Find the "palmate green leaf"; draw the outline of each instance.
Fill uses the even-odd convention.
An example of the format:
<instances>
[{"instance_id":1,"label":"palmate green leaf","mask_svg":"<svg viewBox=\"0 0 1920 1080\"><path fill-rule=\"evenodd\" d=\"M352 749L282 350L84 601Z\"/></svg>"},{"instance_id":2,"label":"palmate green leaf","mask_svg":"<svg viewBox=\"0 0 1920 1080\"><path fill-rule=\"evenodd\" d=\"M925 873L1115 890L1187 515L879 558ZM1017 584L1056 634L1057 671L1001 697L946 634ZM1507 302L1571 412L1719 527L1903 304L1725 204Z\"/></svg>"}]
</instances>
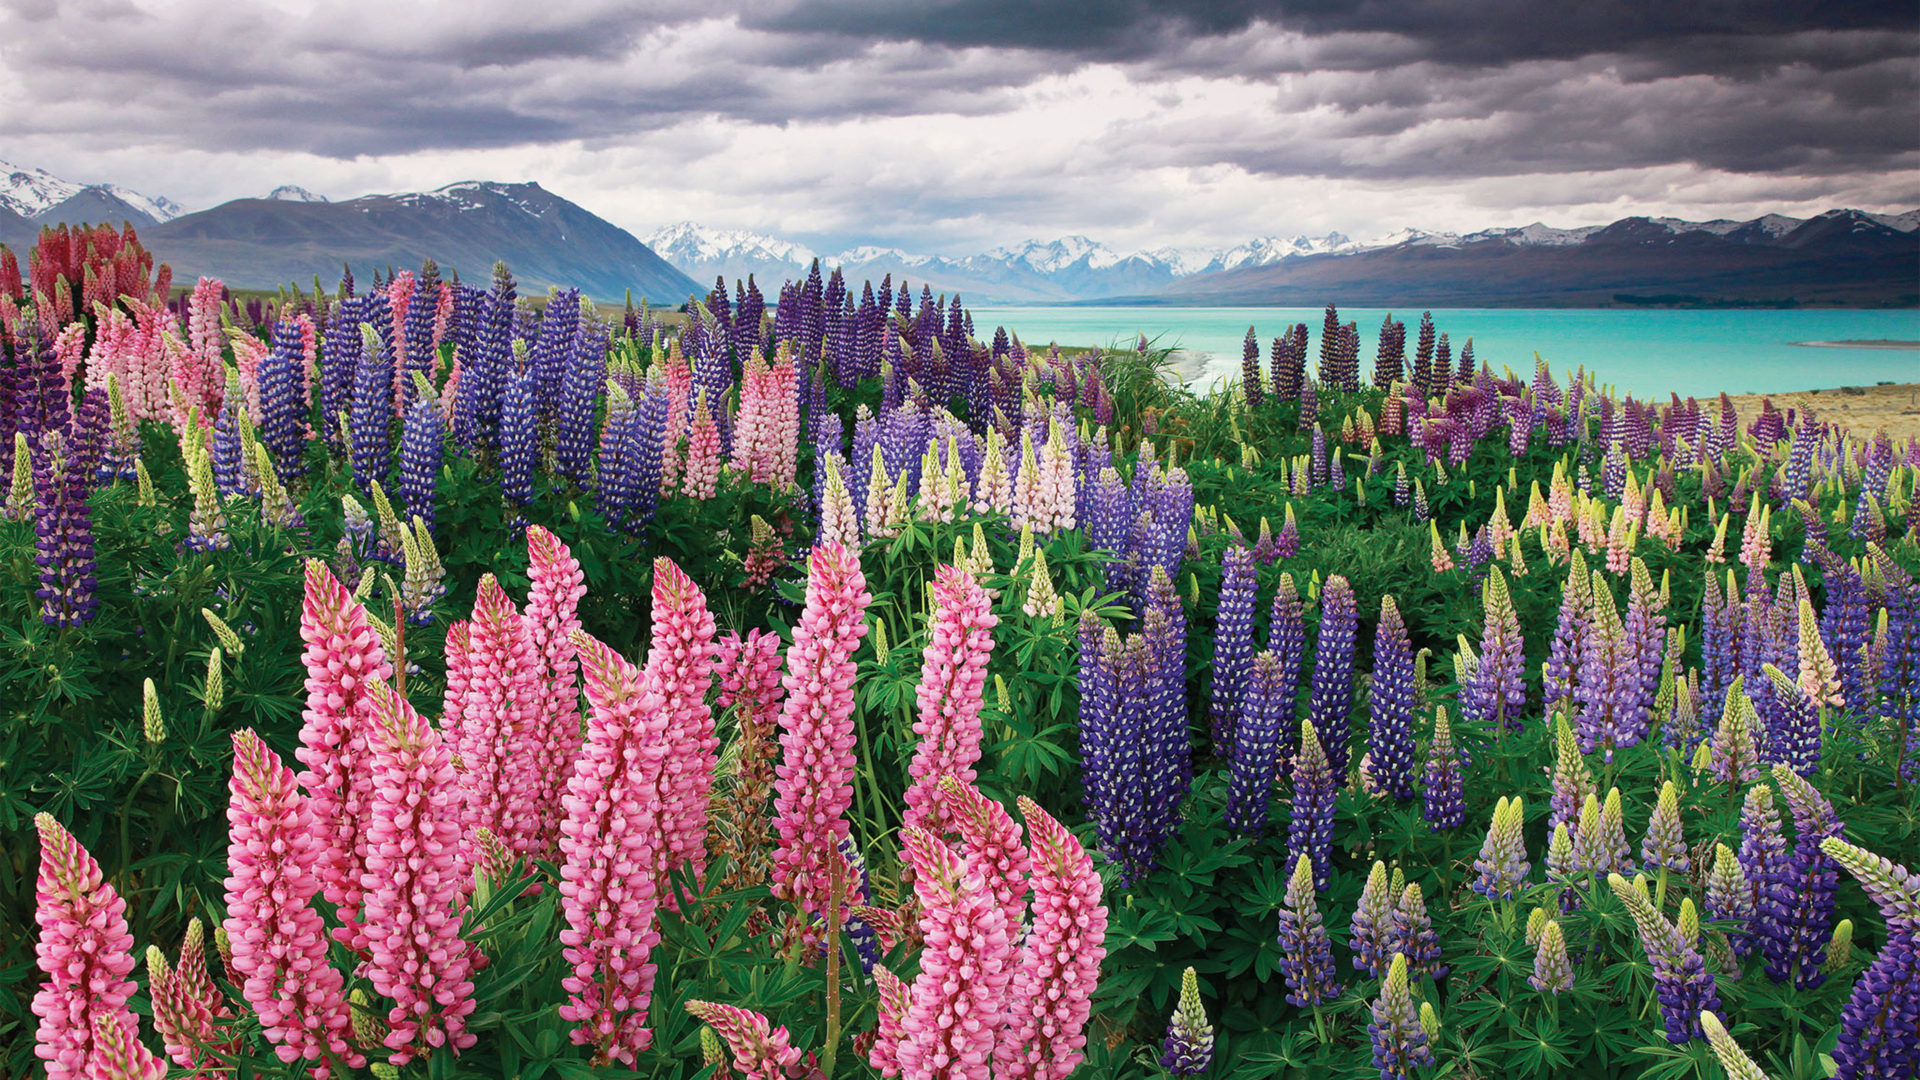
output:
<instances>
[{"instance_id":1,"label":"palmate green leaf","mask_svg":"<svg viewBox=\"0 0 1920 1080\"><path fill-rule=\"evenodd\" d=\"M1526 1075L1543 1075L1570 1064L1574 1050L1574 1042L1550 1016L1541 1015L1523 1028L1520 1037L1505 1045L1512 1067L1524 1071Z\"/></svg>"}]
</instances>

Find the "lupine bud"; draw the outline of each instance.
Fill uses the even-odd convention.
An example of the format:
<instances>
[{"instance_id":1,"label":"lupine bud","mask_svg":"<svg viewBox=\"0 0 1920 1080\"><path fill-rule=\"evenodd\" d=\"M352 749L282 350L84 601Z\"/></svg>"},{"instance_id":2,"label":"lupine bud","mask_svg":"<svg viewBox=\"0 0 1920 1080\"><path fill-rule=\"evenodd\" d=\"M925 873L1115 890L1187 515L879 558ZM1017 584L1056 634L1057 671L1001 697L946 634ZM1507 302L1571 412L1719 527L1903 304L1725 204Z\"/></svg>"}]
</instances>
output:
<instances>
[{"instance_id":1,"label":"lupine bud","mask_svg":"<svg viewBox=\"0 0 1920 1080\"><path fill-rule=\"evenodd\" d=\"M1200 999L1195 970L1189 967L1183 972L1179 1002L1172 1016L1164 1042L1161 1063L1173 1076L1192 1076L1204 1073L1211 1067L1214 1041L1213 1032Z\"/></svg>"},{"instance_id":2,"label":"lupine bud","mask_svg":"<svg viewBox=\"0 0 1920 1080\"><path fill-rule=\"evenodd\" d=\"M1647 866L1664 868L1680 875L1690 873L1690 861L1679 815L1677 786L1670 780L1663 783L1642 846L1642 860Z\"/></svg>"},{"instance_id":3,"label":"lupine bud","mask_svg":"<svg viewBox=\"0 0 1920 1080\"><path fill-rule=\"evenodd\" d=\"M226 651L237 658L244 653L244 646L239 637L223 619L209 609L202 608L201 613Z\"/></svg>"},{"instance_id":4,"label":"lupine bud","mask_svg":"<svg viewBox=\"0 0 1920 1080\"><path fill-rule=\"evenodd\" d=\"M1525 933L1525 939L1528 947L1537 947L1546 925L1551 919L1546 908L1536 907L1529 913Z\"/></svg>"},{"instance_id":5,"label":"lupine bud","mask_svg":"<svg viewBox=\"0 0 1920 1080\"><path fill-rule=\"evenodd\" d=\"M1391 962L1379 996L1371 1005L1372 1021L1369 1025L1373 1064L1380 1069L1382 1080L1406 1080L1414 1075L1414 1069L1432 1063L1432 1054L1409 990L1407 959L1397 953Z\"/></svg>"},{"instance_id":6,"label":"lupine bud","mask_svg":"<svg viewBox=\"0 0 1920 1080\"><path fill-rule=\"evenodd\" d=\"M1524 816L1524 802L1517 796L1510 799L1502 797L1497 804L1481 851L1474 864L1477 877L1471 888L1490 899L1511 900L1524 888L1530 869L1523 838Z\"/></svg>"},{"instance_id":7,"label":"lupine bud","mask_svg":"<svg viewBox=\"0 0 1920 1080\"><path fill-rule=\"evenodd\" d=\"M1573 975L1563 934L1557 921L1545 920L1539 936L1533 970L1528 980L1530 985L1540 992L1555 995L1571 988L1573 984ZM1535 910L1544 913L1543 909Z\"/></svg>"},{"instance_id":8,"label":"lupine bud","mask_svg":"<svg viewBox=\"0 0 1920 1080\"><path fill-rule=\"evenodd\" d=\"M1353 951L1353 967L1377 978L1385 971L1391 955L1387 947L1391 938L1395 896L1391 889L1385 862L1376 861L1372 867L1351 921L1349 947Z\"/></svg>"},{"instance_id":9,"label":"lupine bud","mask_svg":"<svg viewBox=\"0 0 1920 1080\"><path fill-rule=\"evenodd\" d=\"M1852 961L1853 937L1853 924L1851 919L1842 919L1835 927L1827 949L1823 972L1830 975L1842 973Z\"/></svg>"},{"instance_id":10,"label":"lupine bud","mask_svg":"<svg viewBox=\"0 0 1920 1080\"><path fill-rule=\"evenodd\" d=\"M1706 972L1704 962L1699 953L1661 913L1654 909L1651 900L1617 873L1610 873L1607 880L1612 891L1627 908L1638 929L1654 975L1655 991L1663 1017L1668 1040L1678 1046L1702 1035L1698 1018L1701 1012L1720 1008L1713 977Z\"/></svg>"},{"instance_id":11,"label":"lupine bud","mask_svg":"<svg viewBox=\"0 0 1920 1080\"><path fill-rule=\"evenodd\" d=\"M1432 832L1456 828L1465 822L1464 783L1459 756L1454 746L1445 706L1437 706L1434 731L1430 744L1425 774L1423 814Z\"/></svg>"},{"instance_id":12,"label":"lupine bud","mask_svg":"<svg viewBox=\"0 0 1920 1080\"><path fill-rule=\"evenodd\" d=\"M1747 1056L1714 1013L1710 1011L1701 1011L1698 1020L1712 1051L1726 1073L1728 1080L1770 1080L1766 1073Z\"/></svg>"},{"instance_id":13,"label":"lupine bud","mask_svg":"<svg viewBox=\"0 0 1920 1080\"><path fill-rule=\"evenodd\" d=\"M1279 912L1279 943L1283 951L1282 969L1288 988L1287 1001L1299 1008L1316 1007L1338 996L1341 987L1335 978L1330 943L1319 913L1311 862L1303 855L1298 857L1285 894L1285 904Z\"/></svg>"},{"instance_id":14,"label":"lupine bud","mask_svg":"<svg viewBox=\"0 0 1920 1080\"><path fill-rule=\"evenodd\" d=\"M156 688L151 677L143 681L143 735L148 744L157 745L165 740L166 729Z\"/></svg>"},{"instance_id":15,"label":"lupine bud","mask_svg":"<svg viewBox=\"0 0 1920 1080\"><path fill-rule=\"evenodd\" d=\"M1745 954L1748 938L1748 930L1754 907L1754 892L1747 879L1741 863L1732 850L1724 844L1715 844L1715 861L1707 877L1705 904L1707 915L1714 920L1735 923L1735 927L1727 931L1729 941L1736 954Z\"/></svg>"}]
</instances>

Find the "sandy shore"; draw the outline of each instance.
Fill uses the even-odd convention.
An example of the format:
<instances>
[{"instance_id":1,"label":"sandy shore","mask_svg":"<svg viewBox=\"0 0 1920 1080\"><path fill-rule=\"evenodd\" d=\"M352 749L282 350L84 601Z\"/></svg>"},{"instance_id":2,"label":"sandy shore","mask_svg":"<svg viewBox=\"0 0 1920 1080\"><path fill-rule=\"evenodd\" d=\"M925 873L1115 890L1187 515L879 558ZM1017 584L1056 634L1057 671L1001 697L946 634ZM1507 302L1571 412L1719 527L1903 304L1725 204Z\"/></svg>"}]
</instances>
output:
<instances>
[{"instance_id":1,"label":"sandy shore","mask_svg":"<svg viewBox=\"0 0 1920 1080\"><path fill-rule=\"evenodd\" d=\"M1920 383L1902 383L1770 394L1776 409L1811 409L1822 419L1839 422L1857 434L1866 435L1882 428L1898 440L1920 436ZM1760 409L1762 395L1731 395L1744 420L1750 420Z\"/></svg>"}]
</instances>

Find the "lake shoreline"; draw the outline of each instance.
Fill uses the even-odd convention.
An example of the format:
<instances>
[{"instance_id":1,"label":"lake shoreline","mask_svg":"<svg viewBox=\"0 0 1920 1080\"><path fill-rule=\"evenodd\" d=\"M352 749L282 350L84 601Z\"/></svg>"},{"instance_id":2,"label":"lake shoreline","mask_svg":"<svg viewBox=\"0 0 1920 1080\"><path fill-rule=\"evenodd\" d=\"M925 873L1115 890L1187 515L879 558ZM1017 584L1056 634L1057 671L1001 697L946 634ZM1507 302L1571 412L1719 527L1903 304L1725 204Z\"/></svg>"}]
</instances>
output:
<instances>
[{"instance_id":1,"label":"lake shoreline","mask_svg":"<svg viewBox=\"0 0 1920 1080\"><path fill-rule=\"evenodd\" d=\"M1850 339L1840 340L1793 341L1786 344L1799 347L1886 350L1911 351L1920 351L1920 341L1885 339Z\"/></svg>"}]
</instances>

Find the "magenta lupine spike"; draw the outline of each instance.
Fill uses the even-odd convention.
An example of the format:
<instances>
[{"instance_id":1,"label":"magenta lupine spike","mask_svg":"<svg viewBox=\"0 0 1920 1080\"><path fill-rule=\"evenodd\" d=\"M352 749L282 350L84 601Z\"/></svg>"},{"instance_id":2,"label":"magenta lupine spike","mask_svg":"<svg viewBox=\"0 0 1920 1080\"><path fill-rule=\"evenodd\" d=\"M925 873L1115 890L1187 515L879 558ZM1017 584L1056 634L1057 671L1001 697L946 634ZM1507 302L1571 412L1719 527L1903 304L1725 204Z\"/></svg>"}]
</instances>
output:
<instances>
[{"instance_id":1,"label":"magenta lupine spike","mask_svg":"<svg viewBox=\"0 0 1920 1080\"><path fill-rule=\"evenodd\" d=\"M950 776L970 785L974 779L982 735L980 720L987 665L993 649L993 630L998 621L991 609L991 599L966 568L943 565L936 570L933 592L934 610L916 695L917 716L912 727L919 740L908 770L911 782L905 793L904 825L920 825L938 833L949 831L950 822L937 790L942 778Z\"/></svg>"},{"instance_id":2,"label":"magenta lupine spike","mask_svg":"<svg viewBox=\"0 0 1920 1080\"><path fill-rule=\"evenodd\" d=\"M372 789L367 723L364 706L368 686L389 679L392 669L365 609L319 560L309 560L306 569L305 592L300 627L304 650L306 702L296 757L305 767L298 780L311 802L312 817L322 836L316 870L323 893L343 924L334 935L353 950L366 949L360 918Z\"/></svg>"},{"instance_id":3,"label":"magenta lupine spike","mask_svg":"<svg viewBox=\"0 0 1920 1080\"><path fill-rule=\"evenodd\" d=\"M231 950L230 968L239 978L241 992L258 1017L264 1033L282 1062L317 1061L311 1072L317 1077L329 1076L335 1064L359 1068L365 1061L352 1044L352 1023L341 973L327 963L328 944L324 924L309 902L322 888L321 868L333 830L324 828L296 787L294 775L250 728L233 734L234 766L230 783L228 873L225 883L226 916L223 925ZM364 819L371 827L371 789Z\"/></svg>"},{"instance_id":4,"label":"magenta lupine spike","mask_svg":"<svg viewBox=\"0 0 1920 1080\"><path fill-rule=\"evenodd\" d=\"M708 798L717 763L718 741L706 696L711 685L715 651L715 624L703 594L695 584L671 559L655 559L652 594L653 635L643 676L660 694L668 715L669 746L665 760L662 793L666 806L667 871L690 865L697 882L705 877Z\"/></svg>"},{"instance_id":5,"label":"magenta lupine spike","mask_svg":"<svg viewBox=\"0 0 1920 1080\"><path fill-rule=\"evenodd\" d=\"M562 812L560 801L581 743L577 660L571 634L581 626L576 607L586 591L583 571L567 546L548 530L535 524L527 528L530 585L524 614L541 671L535 727L539 739L535 770L538 780L536 805L541 812L539 849L548 857L555 849Z\"/></svg>"},{"instance_id":6,"label":"magenta lupine spike","mask_svg":"<svg viewBox=\"0 0 1920 1080\"><path fill-rule=\"evenodd\" d=\"M35 918L41 934L35 948L38 967L47 977L32 999L32 1012L39 1018L34 1055L46 1063L48 1080L82 1080L96 1048L94 1019L102 1016L131 1029L135 1022L127 1004L137 987L130 976L134 966L133 939L125 918L126 901L105 880L98 863L84 847L48 813L35 816L41 847L36 887Z\"/></svg>"},{"instance_id":7,"label":"magenta lupine spike","mask_svg":"<svg viewBox=\"0 0 1920 1080\"><path fill-rule=\"evenodd\" d=\"M1022 796L1018 804L1029 834L1033 893L1029 923L1019 951L1003 1027L995 1053L995 1075L1002 1080L1065 1080L1081 1061L1086 1039L1084 1030L1104 953L1107 911L1101 903L1102 884L1089 856L1074 835L1031 800Z\"/></svg>"},{"instance_id":8,"label":"magenta lupine spike","mask_svg":"<svg viewBox=\"0 0 1920 1080\"><path fill-rule=\"evenodd\" d=\"M910 1003L910 986L884 966L875 965L872 973L878 998L875 1037L868 1056L869 1064L887 1078L901 1075L897 1054L901 1033L901 1025Z\"/></svg>"},{"instance_id":9,"label":"magenta lupine spike","mask_svg":"<svg viewBox=\"0 0 1920 1080\"><path fill-rule=\"evenodd\" d=\"M180 1068L191 1070L196 1080L217 1080L219 1058L239 1050L238 1040L218 1027L233 1019L225 1000L208 974L203 923L198 918L190 920L177 963L170 968L157 948L148 947L149 994L156 1032L160 1035L169 1058Z\"/></svg>"},{"instance_id":10,"label":"magenta lupine spike","mask_svg":"<svg viewBox=\"0 0 1920 1080\"><path fill-rule=\"evenodd\" d=\"M472 997L475 950L459 936L467 877L457 855L462 825L459 787L449 749L436 728L382 682L371 689L374 798L367 865L366 928L370 955L365 971L376 992L395 1001L387 1016L389 1063L399 1066L444 1046L457 1054L476 1042L465 1021L476 1005Z\"/></svg>"},{"instance_id":11,"label":"magenta lupine spike","mask_svg":"<svg viewBox=\"0 0 1920 1080\"><path fill-rule=\"evenodd\" d=\"M790 1075L790 1069L800 1065L802 1052L790 1045L786 1026L774 1027L763 1014L736 1006L690 999L685 1006L688 1012L712 1027L726 1043L734 1058L733 1067L738 1070L741 1080L779 1080Z\"/></svg>"},{"instance_id":12,"label":"magenta lupine spike","mask_svg":"<svg viewBox=\"0 0 1920 1080\"><path fill-rule=\"evenodd\" d=\"M538 763L546 741L536 726L544 692L528 626L491 573L480 577L470 625L466 664L467 694L461 710L461 727L450 736L457 741L464 804L458 842L469 845L476 829L487 828L516 855L530 860L541 853Z\"/></svg>"},{"instance_id":13,"label":"magenta lupine spike","mask_svg":"<svg viewBox=\"0 0 1920 1080\"><path fill-rule=\"evenodd\" d=\"M909 826L902 833L905 860L913 867L915 893L922 910L919 924L924 937L920 974L913 983L896 1053L902 1075L910 1080L986 1080L1012 974L1009 958L1012 951L1004 913L984 880L949 846L923 829Z\"/></svg>"},{"instance_id":14,"label":"magenta lupine spike","mask_svg":"<svg viewBox=\"0 0 1920 1080\"><path fill-rule=\"evenodd\" d=\"M782 760L776 771L775 806L778 840L773 867L773 893L794 902L810 915L825 912L830 858L837 858L838 845L851 831L844 815L851 804L854 765L852 712L855 669L852 653L867 629L864 614L871 598L855 554L832 542L815 546L810 556L806 606L795 630L783 683L787 694L780 717Z\"/></svg>"},{"instance_id":15,"label":"magenta lupine spike","mask_svg":"<svg viewBox=\"0 0 1920 1080\"><path fill-rule=\"evenodd\" d=\"M1005 913L1008 928L1018 928L1024 912L1031 861L1019 826L1000 803L988 798L969 783L950 777L941 780L937 790L947 827L960 836L959 848L969 873L978 873Z\"/></svg>"},{"instance_id":16,"label":"magenta lupine spike","mask_svg":"<svg viewBox=\"0 0 1920 1080\"><path fill-rule=\"evenodd\" d=\"M561 858L561 909L566 925L559 935L570 973L561 981L570 998L557 1012L575 1025L570 1034L575 1044L594 1047L593 1062L604 1065L616 1060L629 1064L652 1043L646 1017L656 970L649 953L659 937L656 921L661 873L666 854L664 807L660 787L668 744L668 722L660 695L632 664L582 630L573 634L588 704L586 739L568 782L559 846Z\"/></svg>"}]
</instances>

